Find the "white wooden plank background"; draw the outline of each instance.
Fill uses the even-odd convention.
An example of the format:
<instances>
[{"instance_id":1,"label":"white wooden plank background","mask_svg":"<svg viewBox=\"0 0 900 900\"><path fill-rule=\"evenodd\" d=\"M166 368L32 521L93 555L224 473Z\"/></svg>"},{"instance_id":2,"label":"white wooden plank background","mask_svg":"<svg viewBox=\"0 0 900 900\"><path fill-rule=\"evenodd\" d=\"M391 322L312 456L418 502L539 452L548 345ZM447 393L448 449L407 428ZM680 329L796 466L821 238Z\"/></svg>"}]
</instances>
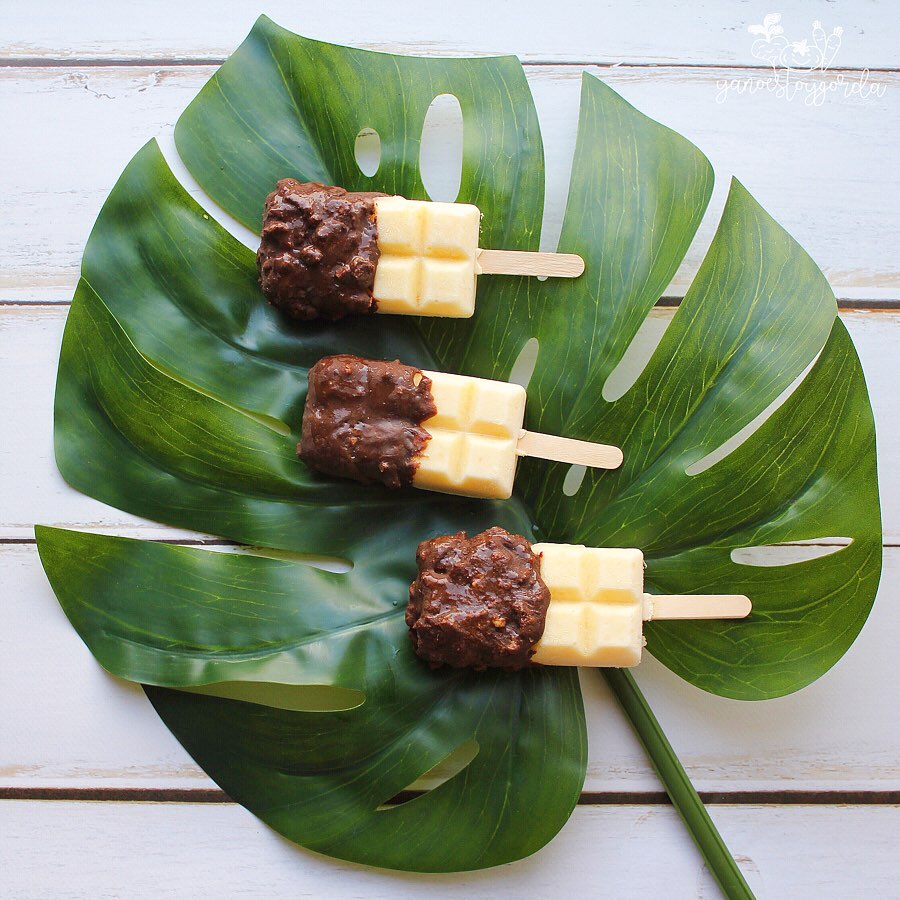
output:
<instances>
[{"instance_id":1,"label":"white wooden plank background","mask_svg":"<svg viewBox=\"0 0 900 900\"><path fill-rule=\"evenodd\" d=\"M669 900L718 897L718 890L672 808L662 806L580 807L553 842L533 857L485 872L438 875L398 874L330 860L298 848L274 834L244 810L228 805L44 802L0 802L0 872L5 870L6 894L19 900L53 897L321 897L397 900L427 896L465 900L491 900L498 897L585 897L613 899L661 896ZM711 812L759 898L896 898L895 858L900 809L880 807L779 807L717 806ZM79 854L86 846L92 849L89 866ZM821 844L808 839L814 833Z\"/></svg>"},{"instance_id":2,"label":"white wooden plank background","mask_svg":"<svg viewBox=\"0 0 900 900\"><path fill-rule=\"evenodd\" d=\"M800 241L825 272L840 299L900 299L900 224L896 212L900 199L900 171L896 164L896 135L900 130L900 72L879 75L889 87L881 99L834 98L820 108L775 99L765 93L716 103L717 83L735 73L720 69L671 67L588 68L642 110L689 137L711 158L717 177L713 200L693 246L668 293L683 294L714 232L732 174L738 177L769 211ZM164 134L215 69L204 66L167 67L106 67L0 69L0 120L17 124L0 144L0 195L18 199L0 220L0 300L68 299L76 282L81 253L95 215L129 158L151 137ZM562 223L577 122L581 73L579 66L532 66L528 72L543 131L548 173L544 246L553 249Z\"/></svg>"},{"instance_id":3,"label":"white wooden plank background","mask_svg":"<svg viewBox=\"0 0 900 900\"><path fill-rule=\"evenodd\" d=\"M37 801L57 791L148 790L161 800L212 785L160 723L139 690L103 673L68 625L43 577L31 538L34 521L154 538L188 536L102 506L65 488L52 463L52 391L61 330L85 238L101 203L127 160L148 137L169 132L178 114L249 28L259 8L237 0L124 4L105 0L79 6L42 0L3 8L0 30L0 386L0 793L26 799L0 801L0 896L207 896L296 893L302 896L547 895L709 897L717 892L672 809L660 805L581 806L556 841L532 859L486 873L443 877L404 876L345 865L297 850L233 804ZM275 20L311 36L380 49L429 54L515 52L526 62L544 133L549 179L544 245L551 248L560 226L577 117L582 62L644 111L690 137L716 166L717 191L693 249L666 294L681 296L713 232L730 175L735 174L814 256L849 309L843 315L863 360L876 413L886 546L885 573L875 610L860 639L834 670L800 694L763 704L742 704L700 694L649 659L636 674L699 789L781 800L783 805L712 806L712 813L760 896L900 896L895 870L900 810L888 805L836 805L836 799L878 800L900 789L900 708L894 649L900 630L900 490L893 474L900 459L900 426L895 359L900 333L900 180L896 166L900 100L900 20L890 6L861 0L797 0L777 4L791 40L808 36L813 18L845 30L834 68L869 68L886 92L867 100L832 96L819 108L758 94L715 101L721 82L754 71L747 26L773 10L764 5L700 0L688 7L652 0L624 4L565 0L546 6L461 0L453 5L395 0L389 4L278 0L265 6ZM598 677L584 678L591 744L587 791L658 792L656 779ZM816 806L784 805L784 791L825 792ZM650 332L660 332L672 311L656 310Z\"/></svg>"},{"instance_id":4,"label":"white wooden plank background","mask_svg":"<svg viewBox=\"0 0 900 900\"><path fill-rule=\"evenodd\" d=\"M526 61L677 63L759 65L751 53L747 26L761 21L769 11L781 11L786 34L797 41L810 36L812 21L819 19L828 32L837 25L844 28L843 43L836 61L838 65L875 68L896 67L900 24L887 5L864 0L782 0L776 3L723 3L716 0L697 0L688 6L649 0L621 3L610 0L557 0L550 6L475 0L457 0L450 6L439 0L393 0L389 3L344 2L340 0L270 0L262 5L241 0L159 0L144 4L121 3L116 0L96 0L88 5L39 0L29 3L10 3L0 27L0 58L19 60L222 59L243 39L260 10L285 27L314 38L368 48L426 55L446 55L515 53Z\"/></svg>"}]
</instances>

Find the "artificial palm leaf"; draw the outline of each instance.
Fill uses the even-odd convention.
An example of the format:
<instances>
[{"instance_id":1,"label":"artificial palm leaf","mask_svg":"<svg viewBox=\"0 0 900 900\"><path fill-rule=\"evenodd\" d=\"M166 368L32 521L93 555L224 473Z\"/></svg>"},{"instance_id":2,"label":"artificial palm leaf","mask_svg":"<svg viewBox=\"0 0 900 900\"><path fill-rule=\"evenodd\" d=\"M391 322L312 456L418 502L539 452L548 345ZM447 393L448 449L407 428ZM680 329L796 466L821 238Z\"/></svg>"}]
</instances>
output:
<instances>
[{"instance_id":1,"label":"artificial palm leaf","mask_svg":"<svg viewBox=\"0 0 900 900\"><path fill-rule=\"evenodd\" d=\"M290 838L326 853L372 864L430 871L483 867L521 857L550 840L570 813L585 774L584 722L574 672L545 670L484 675L432 672L412 656L401 619L418 541L439 533L498 524L544 540L643 548L650 589L667 592L745 592L754 600L754 615L742 622L648 625L649 650L684 679L714 693L751 700L779 696L812 682L840 658L863 625L878 583L881 545L873 422L861 369L824 277L797 243L735 181L708 255L646 369L619 399L604 400L604 386L687 252L710 198L713 177L707 159L685 139L639 113L598 80L585 76L572 180L560 248L585 257L586 273L570 283L501 277L481 280L474 319L454 322L382 316L298 327L285 324L259 294L253 254L190 198L151 141L135 156L106 202L89 242L62 349L56 404L56 452L61 473L77 489L132 513L278 551L343 557L353 568L342 575L317 572L295 559L221 554L52 530L38 533L44 566L71 621L105 667L144 684L158 712L194 757L230 794ZM178 120L175 143L194 178L229 214L258 230L264 196L285 176L425 197L418 161L423 119L435 95L449 92L460 99L465 133L460 198L484 211L483 246L536 249L542 212L543 166L536 112L516 59L415 59L354 50L299 38L263 19ZM590 472L573 495L562 490L569 467L540 461L523 464L513 501L494 503L341 483L312 474L293 457L309 365L326 353L349 352L504 379L531 338L539 342L527 413L528 428L622 445L627 462L618 472ZM840 536L850 543L831 555L790 566L754 567L732 561L735 549ZM418 799L383 810L383 803L458 748L475 743L478 753L457 775ZM374 177L363 176L354 159L354 139L364 127L379 131L382 157ZM744 443L710 466L707 457L766 412L812 363L795 392ZM256 702L209 696L209 686L244 682L288 685L286 694L230 693ZM333 686L333 708L303 707L311 685Z\"/></svg>"}]
</instances>

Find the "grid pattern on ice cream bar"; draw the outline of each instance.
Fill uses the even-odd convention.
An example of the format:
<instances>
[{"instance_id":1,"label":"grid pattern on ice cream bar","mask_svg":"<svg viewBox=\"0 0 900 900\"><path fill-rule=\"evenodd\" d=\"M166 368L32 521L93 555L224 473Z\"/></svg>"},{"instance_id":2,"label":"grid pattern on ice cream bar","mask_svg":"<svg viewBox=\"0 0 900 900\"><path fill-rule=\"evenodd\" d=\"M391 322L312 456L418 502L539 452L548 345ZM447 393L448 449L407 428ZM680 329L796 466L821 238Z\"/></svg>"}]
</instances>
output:
<instances>
[{"instance_id":1,"label":"grid pattern on ice cream bar","mask_svg":"<svg viewBox=\"0 0 900 900\"><path fill-rule=\"evenodd\" d=\"M634 549L598 548L558 544L534 544L533 551L541 554L540 573L552 595L544 633L536 648L534 661L548 665L635 666L641 658L644 598L643 589L643 554Z\"/></svg>"},{"instance_id":2,"label":"grid pattern on ice cream bar","mask_svg":"<svg viewBox=\"0 0 900 900\"><path fill-rule=\"evenodd\" d=\"M521 386L497 381L442 373L424 372L431 380L431 390L438 413L422 424L431 437L419 460L414 482L417 486L434 490L501 499L511 496L517 461L516 448L524 420L525 390Z\"/></svg>"},{"instance_id":3,"label":"grid pattern on ice cream bar","mask_svg":"<svg viewBox=\"0 0 900 900\"><path fill-rule=\"evenodd\" d=\"M565 602L632 603L643 604L643 554L637 549L603 548L589 548L584 545L548 544L534 544L534 552L541 552L541 575L551 592L555 601Z\"/></svg>"},{"instance_id":4,"label":"grid pattern on ice cream bar","mask_svg":"<svg viewBox=\"0 0 900 900\"><path fill-rule=\"evenodd\" d=\"M511 497L516 467L516 444L515 440L436 429L421 456L413 480L414 485L421 488L476 497L506 499Z\"/></svg>"},{"instance_id":5,"label":"grid pattern on ice cream bar","mask_svg":"<svg viewBox=\"0 0 900 900\"><path fill-rule=\"evenodd\" d=\"M399 314L422 314L452 317L469 317L475 312L476 260L480 221L479 209L471 205L407 200L401 196L376 199L377 242L380 254L376 270L373 292L380 312Z\"/></svg>"}]
</instances>

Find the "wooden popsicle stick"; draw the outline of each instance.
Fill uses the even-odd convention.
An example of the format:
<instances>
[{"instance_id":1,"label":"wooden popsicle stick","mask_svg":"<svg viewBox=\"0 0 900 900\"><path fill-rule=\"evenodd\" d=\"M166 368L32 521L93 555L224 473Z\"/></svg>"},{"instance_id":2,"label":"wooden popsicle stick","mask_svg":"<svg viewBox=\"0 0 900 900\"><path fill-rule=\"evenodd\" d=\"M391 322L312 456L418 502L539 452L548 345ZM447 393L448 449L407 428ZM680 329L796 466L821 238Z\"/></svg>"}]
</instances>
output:
<instances>
[{"instance_id":1,"label":"wooden popsicle stick","mask_svg":"<svg viewBox=\"0 0 900 900\"><path fill-rule=\"evenodd\" d=\"M497 274L563 277L572 278L577 277L583 273L585 266L583 259L579 255L541 252L495 250L487 249L478 249L477 258L478 274Z\"/></svg>"},{"instance_id":2,"label":"wooden popsicle stick","mask_svg":"<svg viewBox=\"0 0 900 900\"><path fill-rule=\"evenodd\" d=\"M623 456L622 450L614 446L531 432L523 431L517 443L516 455L534 457L560 462L585 465L591 467L610 469L618 468L622 464Z\"/></svg>"},{"instance_id":3,"label":"wooden popsicle stick","mask_svg":"<svg viewBox=\"0 0 900 900\"><path fill-rule=\"evenodd\" d=\"M648 620L723 619L738 619L747 617L751 611L752 605L750 599L743 595L645 595L650 601L650 615Z\"/></svg>"}]
</instances>

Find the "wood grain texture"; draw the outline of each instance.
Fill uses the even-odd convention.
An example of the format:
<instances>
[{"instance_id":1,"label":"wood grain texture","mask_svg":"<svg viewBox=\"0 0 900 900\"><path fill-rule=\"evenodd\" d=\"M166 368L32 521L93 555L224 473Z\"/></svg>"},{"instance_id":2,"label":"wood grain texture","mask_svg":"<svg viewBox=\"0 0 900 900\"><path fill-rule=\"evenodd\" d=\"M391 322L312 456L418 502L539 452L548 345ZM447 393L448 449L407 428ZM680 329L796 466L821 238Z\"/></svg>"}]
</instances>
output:
<instances>
[{"instance_id":1,"label":"wood grain texture","mask_svg":"<svg viewBox=\"0 0 900 900\"><path fill-rule=\"evenodd\" d=\"M0 862L4 894L24 900L54 896L81 898L129 896L179 897L322 897L397 900L426 896L487 900L498 897L665 897L669 900L719 897L718 891L673 809L665 807L580 807L554 841L530 858L495 869L450 875L425 875L393 873L330 860L291 845L238 806L224 805L0 801ZM761 898L841 898L865 896L896 897L895 849L900 817L899 807L716 807L713 816L755 893ZM853 847L852 856L838 849Z\"/></svg>"},{"instance_id":2,"label":"wood grain texture","mask_svg":"<svg viewBox=\"0 0 900 900\"><path fill-rule=\"evenodd\" d=\"M892 636L900 632L900 549L889 549L879 600L857 643L834 669L803 692L764 703L742 703L708 695L686 685L648 656L635 674L698 789L717 792L779 790L885 791L900 788L900 721L884 712L900 705ZM0 788L208 789L213 786L161 723L139 688L105 674L69 624L44 577L34 545L0 545L0 677L6 721L14 724L0 733ZM589 731L588 791L658 791L659 785L599 675L585 670L582 677Z\"/></svg>"},{"instance_id":3,"label":"wood grain texture","mask_svg":"<svg viewBox=\"0 0 900 900\"><path fill-rule=\"evenodd\" d=\"M42 0L29 4L11 4L0 25L0 57L11 60L132 59L177 60L222 59L241 42L261 9L281 25L310 37L379 50L427 55L519 53L524 60L563 62L759 64L751 52L752 37L746 27L761 22L770 7L753 3L726 4L712 0L699 0L686 8L649 0L621 4L610 0L560 0L551 7L517 11L507 3L487 4L473 0L459 0L451 9L433 0L392 0L389 9L382 4L320 0L299 4L285 0L270 0L264 6L245 0L196 0L190 3L160 0L152 4L124 4L108 0L78 6ZM784 0L776 5L791 41L810 37L812 21L820 19L829 32L837 25L845 29L838 61L844 66L897 66L898 23L889 6L858 0Z\"/></svg>"},{"instance_id":4,"label":"wood grain texture","mask_svg":"<svg viewBox=\"0 0 900 900\"><path fill-rule=\"evenodd\" d=\"M878 76L889 86L881 99L830 97L819 107L781 100L764 92L717 101L722 82L740 75L734 68L624 67L591 69L642 111L688 136L711 158L718 177L710 208L684 263L666 293L681 297L691 280L712 237L733 174L800 241L826 273L839 298L900 301L900 260L892 249L900 245L900 221L896 214L900 188L895 135L900 132L900 72ZM0 144L0 191L6 199L0 227L0 301L68 300L74 288L84 244L100 206L130 157L149 138L171 130L178 115L214 71L213 66L167 67L0 68L0 116L16 125ZM576 66L534 66L527 69L542 125L547 166L547 193L542 250L554 250L561 226L575 139L582 69ZM450 120L432 116L428 127L444 135ZM425 144L440 148L440 139Z\"/></svg>"},{"instance_id":5,"label":"wood grain texture","mask_svg":"<svg viewBox=\"0 0 900 900\"><path fill-rule=\"evenodd\" d=\"M574 254L480 249L477 255L477 263L480 270L478 274L502 274L572 278L580 276L584 271L585 266L582 258Z\"/></svg>"},{"instance_id":6,"label":"wood grain texture","mask_svg":"<svg viewBox=\"0 0 900 900\"><path fill-rule=\"evenodd\" d=\"M615 469L622 465L623 454L621 449L613 446L532 432L524 431L518 441L516 451L518 455L607 469Z\"/></svg>"},{"instance_id":7,"label":"wood grain texture","mask_svg":"<svg viewBox=\"0 0 900 900\"><path fill-rule=\"evenodd\" d=\"M740 619L749 616L752 607L749 598L743 595L708 595L693 594L689 595L651 595L650 613L644 617L655 621L687 619L714 619L723 618Z\"/></svg>"}]
</instances>

